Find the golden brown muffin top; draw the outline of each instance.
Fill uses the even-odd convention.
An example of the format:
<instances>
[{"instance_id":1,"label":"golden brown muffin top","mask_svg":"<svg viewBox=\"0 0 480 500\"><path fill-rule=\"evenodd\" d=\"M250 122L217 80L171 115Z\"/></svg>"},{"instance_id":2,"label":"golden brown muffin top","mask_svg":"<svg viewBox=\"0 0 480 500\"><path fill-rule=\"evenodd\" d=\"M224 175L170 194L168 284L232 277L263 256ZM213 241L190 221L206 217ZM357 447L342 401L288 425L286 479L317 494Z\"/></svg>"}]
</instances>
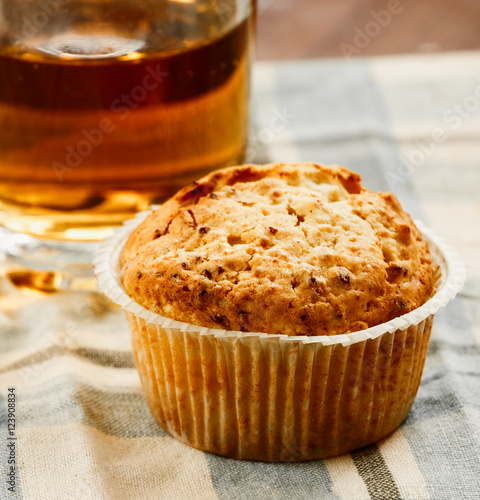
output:
<instances>
[{"instance_id":1,"label":"golden brown muffin top","mask_svg":"<svg viewBox=\"0 0 480 500\"><path fill-rule=\"evenodd\" d=\"M128 294L147 309L176 320L213 328L292 335L332 335L352 332L379 324L417 308L428 299L432 291L432 265L428 247L409 215L404 212L394 194L372 192L361 187L361 176L341 167L304 163L294 164L247 165L219 170L183 189L147 218L130 236L121 257L121 280Z\"/></svg>"}]
</instances>

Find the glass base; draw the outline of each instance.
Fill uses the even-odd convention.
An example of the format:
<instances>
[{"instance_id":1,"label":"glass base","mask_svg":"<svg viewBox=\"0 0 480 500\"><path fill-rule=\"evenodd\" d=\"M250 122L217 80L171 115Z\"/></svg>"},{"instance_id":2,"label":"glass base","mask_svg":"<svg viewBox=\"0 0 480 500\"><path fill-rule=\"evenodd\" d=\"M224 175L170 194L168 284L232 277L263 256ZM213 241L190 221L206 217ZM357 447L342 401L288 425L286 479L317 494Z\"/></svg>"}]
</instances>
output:
<instances>
[{"instance_id":1,"label":"glass base","mask_svg":"<svg viewBox=\"0 0 480 500\"><path fill-rule=\"evenodd\" d=\"M70 242L41 239L18 233L0 227L0 258L2 262L1 266L4 274L14 286L21 289L38 291L48 293L65 290L96 290L96 283L92 264L93 256L100 242Z\"/></svg>"}]
</instances>

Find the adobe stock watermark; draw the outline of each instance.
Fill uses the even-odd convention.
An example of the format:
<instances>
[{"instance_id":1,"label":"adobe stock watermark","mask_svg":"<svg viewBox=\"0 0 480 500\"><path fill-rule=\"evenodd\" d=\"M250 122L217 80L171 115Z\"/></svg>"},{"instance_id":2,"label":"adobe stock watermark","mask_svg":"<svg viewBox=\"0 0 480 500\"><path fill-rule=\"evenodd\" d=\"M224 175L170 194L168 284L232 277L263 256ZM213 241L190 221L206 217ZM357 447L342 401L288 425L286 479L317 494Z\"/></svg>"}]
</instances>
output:
<instances>
[{"instance_id":1,"label":"adobe stock watermark","mask_svg":"<svg viewBox=\"0 0 480 500\"><path fill-rule=\"evenodd\" d=\"M253 138L250 138L245 154L245 161L248 163L252 162L258 154L274 141L276 135L277 135L284 131L288 126L296 117L296 115L289 113L285 107L282 110L275 107L267 126L260 129Z\"/></svg>"},{"instance_id":2,"label":"adobe stock watermark","mask_svg":"<svg viewBox=\"0 0 480 500\"><path fill-rule=\"evenodd\" d=\"M56 161L52 162L51 166L55 173L59 182L63 182L66 174L70 173L82 164L85 158L91 155L93 151L103 143L106 136L113 133L117 127L111 118L103 117L95 128L88 130L84 128L81 132L83 138L78 141L75 145L69 145L65 147L66 154L63 163ZM132 110L136 109L142 102L146 100L149 93L157 88L170 73L161 71L159 64L155 69L147 67L142 83L132 88L130 92L122 94L119 98L113 101L110 107L111 112L118 115L119 120L126 120L130 114Z\"/></svg>"},{"instance_id":3,"label":"adobe stock watermark","mask_svg":"<svg viewBox=\"0 0 480 500\"><path fill-rule=\"evenodd\" d=\"M442 121L444 126L435 127L427 138L415 141L415 148L409 153L407 158L403 157L398 164L395 172L389 171L386 174L386 178L389 184L392 188L397 184L405 182L428 158L434 154L438 146L447 140L449 135L453 131L458 130L463 124L467 120L476 112L480 110L480 82L479 82L472 93L464 98L462 102L457 102L445 110L442 115ZM480 75L476 78L480 80Z\"/></svg>"},{"instance_id":4,"label":"adobe stock watermark","mask_svg":"<svg viewBox=\"0 0 480 500\"><path fill-rule=\"evenodd\" d=\"M400 14L405 8L404 3L411 0L397 0L389 0L386 4L386 8L377 11L373 9L370 12L371 20L366 23L363 29L357 26L354 29L353 43L342 42L340 46L343 56L350 61L351 55L360 55L363 49L367 48L374 39L379 36L382 31L389 26L394 16Z\"/></svg>"},{"instance_id":5,"label":"adobe stock watermark","mask_svg":"<svg viewBox=\"0 0 480 500\"><path fill-rule=\"evenodd\" d=\"M70 0L39 0L36 3L38 10L29 17L25 16L21 17L20 26L18 31L9 33L7 37L12 45L21 41L31 39L39 35L42 29L46 27L50 21L54 20L54 19L64 4L65 4Z\"/></svg>"}]
</instances>

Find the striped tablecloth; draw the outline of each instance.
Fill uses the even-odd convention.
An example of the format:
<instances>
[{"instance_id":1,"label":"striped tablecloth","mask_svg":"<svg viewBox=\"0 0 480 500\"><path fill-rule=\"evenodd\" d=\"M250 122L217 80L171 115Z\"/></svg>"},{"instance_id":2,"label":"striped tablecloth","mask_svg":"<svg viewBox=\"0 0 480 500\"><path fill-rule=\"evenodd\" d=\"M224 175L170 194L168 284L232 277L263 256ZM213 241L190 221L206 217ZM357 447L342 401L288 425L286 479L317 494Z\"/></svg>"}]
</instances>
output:
<instances>
[{"instance_id":1,"label":"striped tablecloth","mask_svg":"<svg viewBox=\"0 0 480 500\"><path fill-rule=\"evenodd\" d=\"M258 64L254 76L254 131L248 154L248 161L312 161L341 164L362 174L366 186L375 190L394 190L407 210L456 247L467 264L467 282L460 296L437 315L421 387L411 413L397 432L373 446L333 459L295 464L267 464L231 460L197 451L175 441L157 426L150 414L134 366L126 320L99 295L73 292L41 297L22 295L3 280L0 284L0 497L47 500L114 499L369 499L476 499L480 498L480 144L480 53L465 54ZM8 440L8 410L14 407L15 439ZM15 493L9 492L9 460L15 459Z\"/></svg>"}]
</instances>

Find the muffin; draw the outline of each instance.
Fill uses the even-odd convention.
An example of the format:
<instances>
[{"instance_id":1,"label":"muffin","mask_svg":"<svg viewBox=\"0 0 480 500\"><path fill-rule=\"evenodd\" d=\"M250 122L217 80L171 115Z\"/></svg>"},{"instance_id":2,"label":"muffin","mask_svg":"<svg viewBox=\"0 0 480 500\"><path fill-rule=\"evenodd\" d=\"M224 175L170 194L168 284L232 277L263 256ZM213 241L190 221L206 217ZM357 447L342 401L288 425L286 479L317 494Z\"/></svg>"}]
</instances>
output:
<instances>
[{"instance_id":1,"label":"muffin","mask_svg":"<svg viewBox=\"0 0 480 500\"><path fill-rule=\"evenodd\" d=\"M395 429L407 415L419 386L435 311L455 294L461 284L461 272L453 254L422 234L392 193L374 193L362 187L360 176L341 167L310 164L273 164L233 167L217 171L182 190L143 220L132 221L104 245L95 261L101 289L125 309L131 328L135 359L152 414L164 429L180 440L199 449L235 458L271 461L297 461L334 456L374 442Z\"/></svg>"}]
</instances>

